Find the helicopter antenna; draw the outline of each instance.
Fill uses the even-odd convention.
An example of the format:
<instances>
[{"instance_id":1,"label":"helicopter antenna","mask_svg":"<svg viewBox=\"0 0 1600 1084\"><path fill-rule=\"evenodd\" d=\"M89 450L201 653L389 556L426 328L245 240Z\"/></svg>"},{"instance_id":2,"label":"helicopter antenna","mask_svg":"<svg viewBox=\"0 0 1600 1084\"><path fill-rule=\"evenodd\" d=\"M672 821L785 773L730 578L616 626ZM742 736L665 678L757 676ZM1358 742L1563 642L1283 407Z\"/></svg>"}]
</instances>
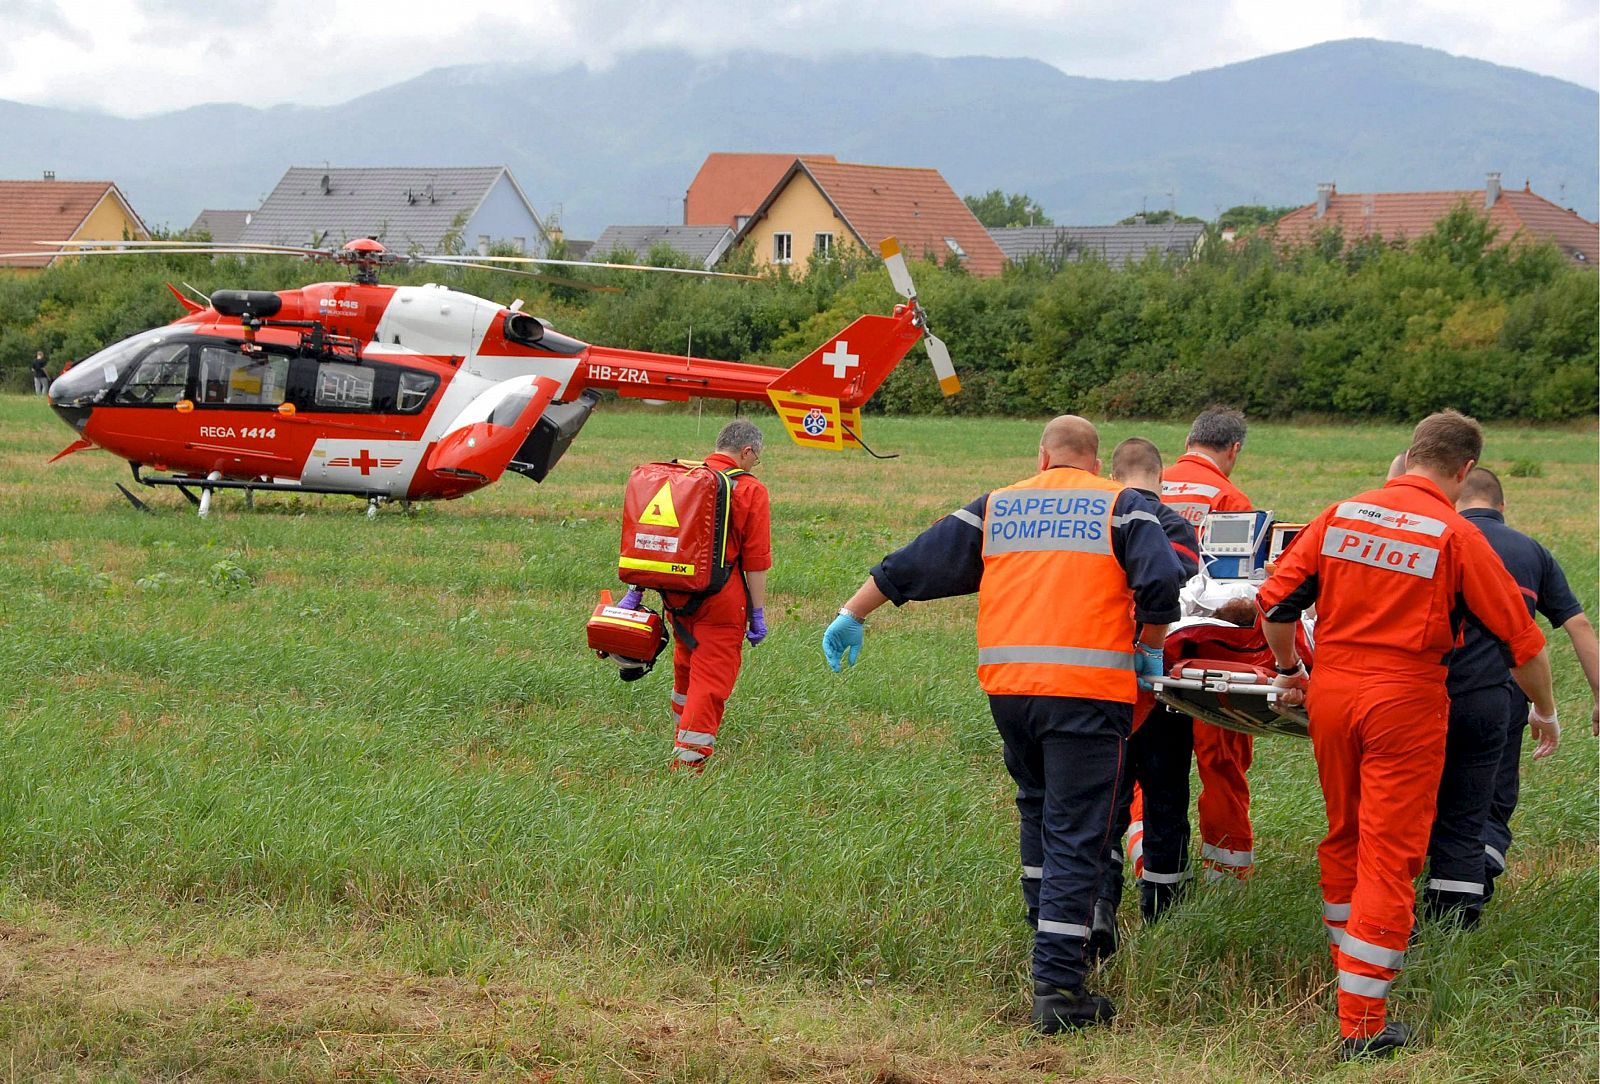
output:
<instances>
[{"instance_id":1,"label":"helicopter antenna","mask_svg":"<svg viewBox=\"0 0 1600 1084\"><path fill-rule=\"evenodd\" d=\"M196 295L204 299L209 306L212 297L186 281L185 280L182 285Z\"/></svg>"}]
</instances>

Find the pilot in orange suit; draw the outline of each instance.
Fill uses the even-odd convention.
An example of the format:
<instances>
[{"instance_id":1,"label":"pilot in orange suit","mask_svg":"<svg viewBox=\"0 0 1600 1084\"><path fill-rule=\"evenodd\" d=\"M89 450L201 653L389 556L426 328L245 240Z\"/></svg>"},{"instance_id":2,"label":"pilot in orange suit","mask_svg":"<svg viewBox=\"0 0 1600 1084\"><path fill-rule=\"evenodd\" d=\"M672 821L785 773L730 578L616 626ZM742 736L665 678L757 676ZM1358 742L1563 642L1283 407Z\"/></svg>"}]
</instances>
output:
<instances>
[{"instance_id":1,"label":"pilot in orange suit","mask_svg":"<svg viewBox=\"0 0 1600 1084\"><path fill-rule=\"evenodd\" d=\"M772 564L769 497L766 487L748 471L758 464L764 443L763 433L753 422L738 418L719 431L715 452L704 461L712 470L741 472L734 486L729 513L726 560L740 569L718 593L706 599L692 614L673 614L673 626L676 632L671 709L676 728L673 768L701 770L713 751L726 705L740 672L743 643L759 644L768 633L763 611L767 576ZM638 609L643 592L633 587L621 601L623 608ZM685 597L668 591L664 596L669 610L686 602Z\"/></svg>"},{"instance_id":2,"label":"pilot in orange suit","mask_svg":"<svg viewBox=\"0 0 1600 1084\"><path fill-rule=\"evenodd\" d=\"M1326 509L1301 533L1257 596L1287 702L1308 684L1294 641L1301 611L1317 606L1315 673L1304 696L1329 828L1318 850L1325 923L1338 976L1341 1058L1388 1055L1408 1042L1404 1024L1386 1020L1386 997L1402 966L1414 919L1414 880L1423 866L1445 753L1447 725L1446 661L1468 616L1505 645L1513 675L1532 701L1535 727L1555 723L1549 659L1515 582L1480 531L1455 511L1453 501L1482 451L1482 432L1474 420L1451 411L1429 416L1415 428L1403 476Z\"/></svg>"},{"instance_id":3,"label":"pilot in orange suit","mask_svg":"<svg viewBox=\"0 0 1600 1084\"><path fill-rule=\"evenodd\" d=\"M1141 883L1141 905L1147 921L1157 919L1190 879L1188 810L1191 749L1201 783L1198 810L1203 862L1209 877L1248 877L1253 871L1254 856L1247 773L1253 757L1253 737L1190 719L1159 705L1142 728L1147 780L1141 789L1144 808L1134 822L1143 839L1129 838L1130 853L1139 844L1141 856L1134 864ZM1230 481L1246 435L1247 423L1242 412L1217 405L1197 415L1187 436L1185 453L1162 473L1162 502L1189 521L1198 533L1208 513L1251 511L1250 499Z\"/></svg>"}]
</instances>

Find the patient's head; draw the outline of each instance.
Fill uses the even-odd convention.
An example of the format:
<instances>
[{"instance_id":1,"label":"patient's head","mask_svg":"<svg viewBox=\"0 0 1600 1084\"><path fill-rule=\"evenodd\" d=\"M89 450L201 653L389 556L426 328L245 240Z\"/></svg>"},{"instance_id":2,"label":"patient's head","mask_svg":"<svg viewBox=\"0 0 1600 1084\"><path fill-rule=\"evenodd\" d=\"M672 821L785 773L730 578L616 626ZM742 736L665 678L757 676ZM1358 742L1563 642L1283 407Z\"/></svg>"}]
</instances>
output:
<instances>
[{"instance_id":1,"label":"patient's head","mask_svg":"<svg viewBox=\"0 0 1600 1084\"><path fill-rule=\"evenodd\" d=\"M1248 599L1240 598L1233 598L1224 603L1214 611L1214 616L1219 619L1241 627L1248 627L1254 624L1256 616L1256 606L1254 602Z\"/></svg>"}]
</instances>

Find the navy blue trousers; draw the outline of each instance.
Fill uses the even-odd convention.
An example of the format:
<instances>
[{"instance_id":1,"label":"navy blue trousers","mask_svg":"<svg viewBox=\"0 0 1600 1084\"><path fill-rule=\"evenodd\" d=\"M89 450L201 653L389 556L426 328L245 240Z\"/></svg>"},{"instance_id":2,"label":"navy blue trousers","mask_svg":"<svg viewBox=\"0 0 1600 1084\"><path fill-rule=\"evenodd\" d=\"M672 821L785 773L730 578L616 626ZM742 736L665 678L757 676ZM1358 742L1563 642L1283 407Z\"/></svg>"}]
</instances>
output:
<instances>
[{"instance_id":1,"label":"navy blue trousers","mask_svg":"<svg viewBox=\"0 0 1600 1084\"><path fill-rule=\"evenodd\" d=\"M1477 923L1487 890L1485 833L1505 744L1512 699L1508 687L1501 685L1456 694L1451 697L1444 765L1439 786L1436 816L1429 842L1429 877L1423 893L1423 913L1431 918L1454 917L1468 927Z\"/></svg>"},{"instance_id":2,"label":"navy blue trousers","mask_svg":"<svg viewBox=\"0 0 1600 1084\"><path fill-rule=\"evenodd\" d=\"M1485 898L1492 896L1495 878L1505 871L1507 859L1513 837L1509 823L1518 803L1520 791L1520 759L1526 733L1529 702L1517 686L1509 683L1506 688L1510 701L1504 744L1495 777L1483 838L1485 858Z\"/></svg>"},{"instance_id":3,"label":"navy blue trousers","mask_svg":"<svg viewBox=\"0 0 1600 1084\"><path fill-rule=\"evenodd\" d=\"M1005 764L1017 786L1024 898L1036 926L1033 960L1033 979L1058 987L1081 989L1086 968L1085 949L1108 848L1115 830L1114 812L1132 718L1132 705L1098 700L1040 696L990 696L991 711L1004 744Z\"/></svg>"}]
</instances>

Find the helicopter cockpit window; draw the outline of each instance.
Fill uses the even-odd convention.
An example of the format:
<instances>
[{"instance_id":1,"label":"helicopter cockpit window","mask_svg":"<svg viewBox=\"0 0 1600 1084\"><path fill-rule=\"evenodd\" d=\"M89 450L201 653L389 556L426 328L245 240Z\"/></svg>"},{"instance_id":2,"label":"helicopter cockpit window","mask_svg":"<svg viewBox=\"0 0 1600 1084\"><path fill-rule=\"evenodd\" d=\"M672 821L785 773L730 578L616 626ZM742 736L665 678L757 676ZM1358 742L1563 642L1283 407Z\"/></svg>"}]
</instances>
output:
<instances>
[{"instance_id":1,"label":"helicopter cockpit window","mask_svg":"<svg viewBox=\"0 0 1600 1084\"><path fill-rule=\"evenodd\" d=\"M154 344L159 343L171 335L169 329L162 328L144 332L110 346L86 359L59 376L50 388L51 402L59 406L88 406L102 401L113 386L126 374L131 363Z\"/></svg>"},{"instance_id":2,"label":"helicopter cockpit window","mask_svg":"<svg viewBox=\"0 0 1600 1084\"><path fill-rule=\"evenodd\" d=\"M289 367L289 357L274 353L244 354L234 347L203 346L201 352L198 391L200 405L253 406L276 406L284 401Z\"/></svg>"},{"instance_id":3,"label":"helicopter cockpit window","mask_svg":"<svg viewBox=\"0 0 1600 1084\"><path fill-rule=\"evenodd\" d=\"M116 393L115 402L130 405L170 405L176 403L186 395L189 376L189 346L186 342L156 346L144 354L134 371Z\"/></svg>"}]
</instances>

